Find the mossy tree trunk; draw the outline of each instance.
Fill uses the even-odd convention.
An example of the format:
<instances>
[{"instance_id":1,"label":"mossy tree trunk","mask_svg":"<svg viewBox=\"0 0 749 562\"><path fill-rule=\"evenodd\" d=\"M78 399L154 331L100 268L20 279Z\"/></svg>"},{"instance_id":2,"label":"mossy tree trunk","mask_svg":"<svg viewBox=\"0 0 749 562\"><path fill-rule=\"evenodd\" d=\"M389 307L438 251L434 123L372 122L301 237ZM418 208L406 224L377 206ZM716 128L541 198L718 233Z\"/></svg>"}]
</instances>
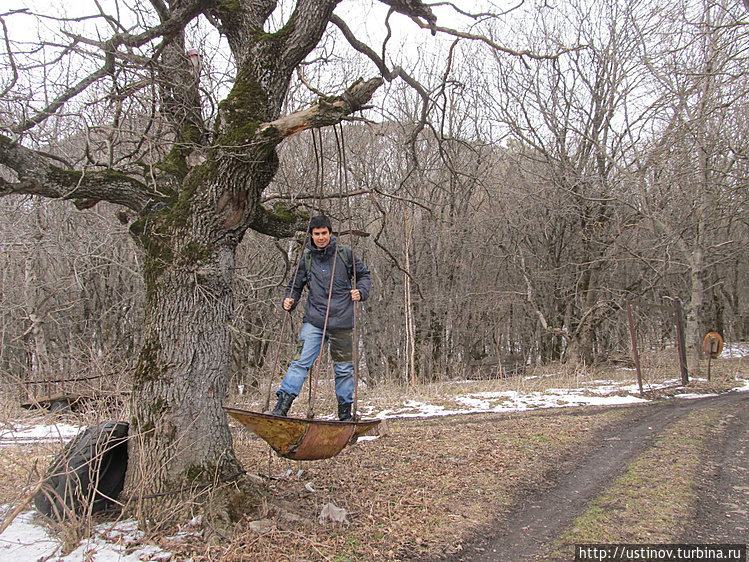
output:
<instances>
[{"instance_id":1,"label":"mossy tree trunk","mask_svg":"<svg viewBox=\"0 0 749 562\"><path fill-rule=\"evenodd\" d=\"M232 283L236 240L225 236L221 240L221 222L199 204L198 190L194 190L190 210L165 208L135 223L130 229L144 248L146 295L146 318L143 334L143 346L134 376L131 409L130 465L127 473L126 496L135 499L156 496L157 502L168 506L182 497L169 493L182 488L237 476L241 469L234 456L225 414L223 410L230 373L230 341L228 326L233 314ZM146 512L153 512L146 502Z\"/></svg>"}]
</instances>

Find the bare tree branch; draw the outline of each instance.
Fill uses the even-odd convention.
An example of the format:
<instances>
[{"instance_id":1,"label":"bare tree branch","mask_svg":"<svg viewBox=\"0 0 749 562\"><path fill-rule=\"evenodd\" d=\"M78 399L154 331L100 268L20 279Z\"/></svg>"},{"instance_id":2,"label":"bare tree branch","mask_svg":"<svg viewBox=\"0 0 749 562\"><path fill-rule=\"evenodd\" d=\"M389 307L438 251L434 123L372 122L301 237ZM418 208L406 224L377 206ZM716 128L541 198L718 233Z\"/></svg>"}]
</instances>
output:
<instances>
[{"instance_id":1,"label":"bare tree branch","mask_svg":"<svg viewBox=\"0 0 749 562\"><path fill-rule=\"evenodd\" d=\"M379 0L383 3L389 6L394 10L402 14L409 16L414 20L421 21L417 18L423 18L428 23L423 27L427 27L432 30L432 35L436 34L435 28L436 18L430 7L422 3L421 0Z\"/></svg>"},{"instance_id":2,"label":"bare tree branch","mask_svg":"<svg viewBox=\"0 0 749 562\"><path fill-rule=\"evenodd\" d=\"M429 94L421 84L401 68L397 67L390 71L382 58L379 57L369 46L358 40L344 21L336 15L333 15L330 20L340 29L344 36L352 47L372 60L378 68L385 79L391 81L399 77L418 93L421 99L421 114L417 126L411 134L409 143L411 147L412 157L412 162L416 162L414 143L417 137L426 124L429 109L431 101Z\"/></svg>"},{"instance_id":3,"label":"bare tree branch","mask_svg":"<svg viewBox=\"0 0 749 562\"><path fill-rule=\"evenodd\" d=\"M94 83L114 73L115 60L120 54L117 50L119 46L136 47L142 46L159 37L165 37L161 47L156 49L157 54L166 42L167 43L183 29L186 24L199 14L215 5L217 0L192 0L171 13L171 18L161 24L150 28L140 34L117 33L107 41L92 41L79 36L74 36L74 43L81 42L97 46L104 52L105 61L103 66L63 92L46 107L28 120L12 128L13 132L20 133L28 130L41 123L54 114L66 103L85 90Z\"/></svg>"},{"instance_id":4,"label":"bare tree branch","mask_svg":"<svg viewBox=\"0 0 749 562\"><path fill-rule=\"evenodd\" d=\"M424 23L416 17L411 19L420 27L424 29L429 29L434 32L437 31L442 33L460 38L478 41L484 43L496 51L504 53L512 56L537 60L553 60L565 53L578 50L585 46L577 46L570 48L560 49L558 52L546 54L538 54L528 50L519 51L506 47L483 35L475 34L439 26L433 26Z\"/></svg>"},{"instance_id":5,"label":"bare tree branch","mask_svg":"<svg viewBox=\"0 0 749 562\"><path fill-rule=\"evenodd\" d=\"M18 78L18 72L10 42L8 35L8 30L4 19L0 17L0 24L2 25L4 38L10 66L12 73L12 79L4 90L0 94L0 98L4 98L17 82Z\"/></svg>"},{"instance_id":6,"label":"bare tree branch","mask_svg":"<svg viewBox=\"0 0 749 562\"><path fill-rule=\"evenodd\" d=\"M339 123L348 115L362 109L383 82L383 78L377 77L366 81L360 79L347 89L340 97L321 99L318 103L307 109L293 113L271 122L262 124L255 135L255 141L269 149L278 145L286 138L308 129L324 127ZM258 203L250 220L250 227L259 232L275 236L290 236L296 231L305 229L307 225L306 219L300 216L292 215L291 219L283 214L272 213Z\"/></svg>"},{"instance_id":7,"label":"bare tree branch","mask_svg":"<svg viewBox=\"0 0 749 562\"><path fill-rule=\"evenodd\" d=\"M0 185L0 197L13 194L38 195L56 199L73 200L79 208L89 208L101 200L123 205L139 213L152 199L146 185L124 174L110 170L91 172L64 170L48 163L43 155L12 141L6 137L0 136L0 161L16 172L19 178L18 182L3 181Z\"/></svg>"},{"instance_id":8,"label":"bare tree branch","mask_svg":"<svg viewBox=\"0 0 749 562\"><path fill-rule=\"evenodd\" d=\"M14 133L22 133L38 125L55 113L67 102L85 90L92 84L104 77L111 75L113 68L112 63L106 62L105 66L96 71L66 90L44 109L31 118L11 129Z\"/></svg>"},{"instance_id":9,"label":"bare tree branch","mask_svg":"<svg viewBox=\"0 0 749 562\"><path fill-rule=\"evenodd\" d=\"M275 146L286 138L305 130L333 125L338 123L346 116L362 109L383 82L381 78L377 77L367 81L359 80L350 87L339 97L320 101L315 105L307 109L293 113L271 122L263 124L259 127L257 136L266 142L270 140Z\"/></svg>"}]
</instances>

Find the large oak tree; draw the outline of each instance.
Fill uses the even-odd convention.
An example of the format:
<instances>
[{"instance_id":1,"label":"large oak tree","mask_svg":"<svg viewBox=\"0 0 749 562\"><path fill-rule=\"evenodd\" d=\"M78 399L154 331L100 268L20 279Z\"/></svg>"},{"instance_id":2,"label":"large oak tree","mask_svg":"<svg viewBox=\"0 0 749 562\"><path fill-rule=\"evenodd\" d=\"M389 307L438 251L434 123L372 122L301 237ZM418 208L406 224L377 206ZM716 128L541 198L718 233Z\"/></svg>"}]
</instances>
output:
<instances>
[{"instance_id":1,"label":"large oak tree","mask_svg":"<svg viewBox=\"0 0 749 562\"><path fill-rule=\"evenodd\" d=\"M25 10L1 15L5 41L3 132L0 138L0 195L19 194L69 200L83 210L104 201L119 205L142 252L146 299L143 345L133 377L130 456L125 495L133 500L152 499L142 514L180 499L172 492L237 477L242 472L233 450L224 407L230 375L229 323L234 311L232 289L236 248L248 229L275 236L288 236L306 225L306 218L288 208L265 209L260 198L279 167L277 147L286 138L305 129L329 126L362 109L384 79L356 80L342 95L326 97L304 110L281 115L294 71L319 43L332 17L338 0L298 0L279 26L275 0L151 0L149 6L129 1L112 7L118 18L101 11L92 18L109 26L109 37L103 36L101 25L89 35L69 29L89 18L34 15L37 21L59 25L66 43L38 43L30 48L10 41L6 21L29 15ZM231 84L207 127L200 87L201 56L187 49L187 30L199 20L209 21L231 50ZM47 99L29 99L25 114L9 114L22 91L21 61L47 91ZM392 4L392 8L427 26L435 20L419 0ZM49 122L63 113L78 114L87 125L76 132L50 129ZM44 133L81 151L78 159L39 140ZM97 106L107 119L90 127L84 110ZM351 33L339 17L336 23Z\"/></svg>"}]
</instances>

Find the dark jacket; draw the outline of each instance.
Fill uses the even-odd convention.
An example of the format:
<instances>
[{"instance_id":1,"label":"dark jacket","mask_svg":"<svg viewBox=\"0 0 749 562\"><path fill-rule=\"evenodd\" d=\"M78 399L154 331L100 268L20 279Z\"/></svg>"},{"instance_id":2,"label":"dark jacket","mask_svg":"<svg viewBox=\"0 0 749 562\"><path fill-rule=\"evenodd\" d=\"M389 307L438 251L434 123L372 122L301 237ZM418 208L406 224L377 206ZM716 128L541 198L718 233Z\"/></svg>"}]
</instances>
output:
<instances>
[{"instance_id":1,"label":"dark jacket","mask_svg":"<svg viewBox=\"0 0 749 562\"><path fill-rule=\"evenodd\" d=\"M310 252L310 266L307 272L307 261L303 256L298 267L296 279L292 278L286 290L285 296L295 299L293 309L298 305L305 284L309 290L303 321L321 329L325 326L325 322L332 268L335 260L335 274L328 318L327 329L351 329L353 325L354 302L351 298L352 280L349 280L347 268L337 250L337 238L331 235L330 243L323 249L318 249L310 239L307 243L306 251ZM362 302L368 298L371 285L369 268L355 255L356 288L360 291ZM352 250L343 245L349 264L351 263Z\"/></svg>"}]
</instances>

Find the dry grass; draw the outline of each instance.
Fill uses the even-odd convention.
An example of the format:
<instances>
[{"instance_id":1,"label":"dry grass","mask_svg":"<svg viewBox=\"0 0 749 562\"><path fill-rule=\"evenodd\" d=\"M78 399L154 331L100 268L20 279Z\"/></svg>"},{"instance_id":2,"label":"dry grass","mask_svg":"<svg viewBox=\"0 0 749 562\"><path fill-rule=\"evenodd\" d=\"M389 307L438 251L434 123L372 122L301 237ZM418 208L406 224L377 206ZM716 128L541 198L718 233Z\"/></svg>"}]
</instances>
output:
<instances>
[{"instance_id":1,"label":"dry grass","mask_svg":"<svg viewBox=\"0 0 749 562\"><path fill-rule=\"evenodd\" d=\"M588 408L504 414L465 415L438 419L417 419L390 421L388 435L346 448L340 456L323 461L301 462L279 458L260 440L242 428L234 427L235 450L245 469L260 482L265 501L238 526L232 541L189 538L175 543L160 535L150 540L175 553L177 560L243 562L274 560L295 561L400 560L430 559L462 549L460 545L491 521L501 520L519 496L542 485L547 477L591 446L598 429L620 418L627 410L622 408ZM451 404L459 394L503 391L542 392L552 388L585 388L592 379L635 382L634 372L620 369L600 369L595 373L553 367L501 380L453 382L407 388L395 386L359 390L361 409L373 406L379 410L409 400ZM51 456L60 450L61 442L4 448L0 457L0 504L16 504L39 478ZM713 381L693 383L692 388L701 392L724 390L736 384L736 376L749 376L749 362L735 360L713 363ZM2 411L2 422L28 425L61 420L5 405ZM318 416L332 415L335 408L331 383L322 380L317 392ZM349 525L317 521L323 507L330 502L346 510ZM79 425L99 423L101 417L93 410L66 420ZM263 400L259 397L236 397L237 406L251 409ZM294 406L297 416L306 412L306 399L300 398Z\"/></svg>"},{"instance_id":2,"label":"dry grass","mask_svg":"<svg viewBox=\"0 0 749 562\"><path fill-rule=\"evenodd\" d=\"M468 416L443 420L401 421L390 424L390 435L350 447L334 459L312 462L289 461L269 454L267 445L240 432L235 446L245 467L254 467L266 481L267 525L259 535L247 523L229 547L215 547L194 560L259 561L274 558L291 561L314 560L398 560L456 551L472 530L496 519L525 491L541 485L546 475L587 445L597 429L619 414L614 412L553 416L538 412L521 415ZM324 505L330 502L345 509L350 526L316 521Z\"/></svg>"},{"instance_id":3,"label":"dry grass","mask_svg":"<svg viewBox=\"0 0 749 562\"><path fill-rule=\"evenodd\" d=\"M0 446L0 483L0 505L8 504L15 505L22 501L27 494L29 489L34 487L42 477L51 459L61 448L64 444L64 440L61 436L59 440L42 443L38 442L29 444L17 443L10 443ZM0 426L1 431L32 426L42 423L59 423L59 418L25 410L16 405L5 405L2 412L3 416Z\"/></svg>"}]
</instances>

